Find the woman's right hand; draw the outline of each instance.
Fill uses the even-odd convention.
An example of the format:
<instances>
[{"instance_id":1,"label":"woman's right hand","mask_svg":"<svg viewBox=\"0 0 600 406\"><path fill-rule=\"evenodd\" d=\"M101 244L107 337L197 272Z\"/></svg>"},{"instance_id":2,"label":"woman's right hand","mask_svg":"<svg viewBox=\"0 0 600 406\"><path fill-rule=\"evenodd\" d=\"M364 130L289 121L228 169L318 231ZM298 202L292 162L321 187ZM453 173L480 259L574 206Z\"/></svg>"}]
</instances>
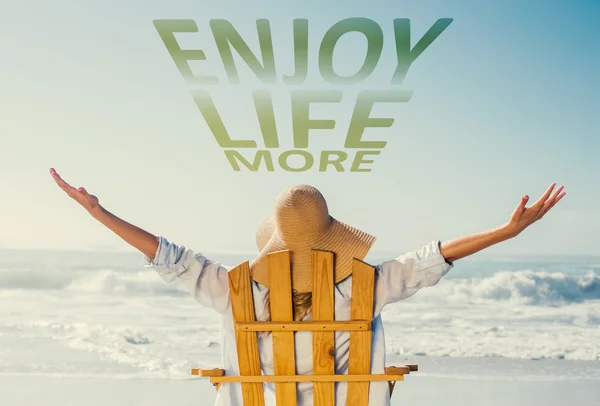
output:
<instances>
[{"instance_id":1,"label":"woman's right hand","mask_svg":"<svg viewBox=\"0 0 600 406\"><path fill-rule=\"evenodd\" d=\"M100 206L99 201L97 197L88 193L83 187L76 188L65 182L55 170L51 168L50 173L60 188L87 210L93 217L112 231L128 243L153 260L160 241L158 237L140 228L121 219Z\"/></svg>"},{"instance_id":2,"label":"woman's right hand","mask_svg":"<svg viewBox=\"0 0 600 406\"><path fill-rule=\"evenodd\" d=\"M98 198L94 195L90 195L83 187L76 188L64 181L54 168L50 168L49 172L59 187L63 190L72 198L76 201L82 206L91 214L93 214L101 209Z\"/></svg>"}]
</instances>

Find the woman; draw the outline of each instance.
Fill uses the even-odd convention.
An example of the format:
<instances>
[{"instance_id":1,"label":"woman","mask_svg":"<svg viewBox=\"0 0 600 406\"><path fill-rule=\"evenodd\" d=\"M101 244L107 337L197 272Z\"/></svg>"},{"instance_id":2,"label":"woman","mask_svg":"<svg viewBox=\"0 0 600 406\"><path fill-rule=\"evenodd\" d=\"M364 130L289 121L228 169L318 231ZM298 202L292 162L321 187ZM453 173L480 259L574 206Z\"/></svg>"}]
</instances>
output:
<instances>
[{"instance_id":1,"label":"woman","mask_svg":"<svg viewBox=\"0 0 600 406\"><path fill-rule=\"evenodd\" d=\"M308 185L300 185L285 190L278 196L273 214L262 222L257 232L258 255L251 263L252 286L256 317L263 320L269 319L269 293L266 260L269 253L286 249L290 251L294 310L294 319L305 320L310 318L312 284L311 248L335 252L335 320L348 320L350 316L351 282L351 266L353 258L363 259L374 241L373 237L330 216L325 200L319 191ZM433 241L422 248L376 266L372 334L371 373L384 374L385 360L385 344L380 312L385 305L407 298L422 288L435 285L453 267L453 262L505 240L516 237L526 228L544 216L565 194L562 186L554 191L556 184L552 184L535 203L526 208L529 197L524 195L508 222L492 230L445 242ZM229 298L228 269L182 246L176 245L126 222L104 209L95 196L91 195L83 188L73 188L51 168L50 172L57 184L95 218L131 245L143 253L147 266L154 268L166 282L180 279L198 302L221 313L221 344L223 365L227 375L239 375L234 329ZM297 374L310 374L312 370L312 341L310 332L296 332L295 337L295 361ZM348 364L349 332L335 332L335 366L337 375L347 373ZM272 343L270 334L259 334L259 352L262 372L266 375L273 375ZM219 388L216 405L242 405L240 384L226 384ZM369 394L369 405L389 405L389 390L386 382L371 382ZM299 383L297 387L297 405L309 405L313 403L312 383ZM338 382L335 386L336 405L345 405L347 384ZM266 405L275 405L274 385L268 382L264 387Z\"/></svg>"}]
</instances>

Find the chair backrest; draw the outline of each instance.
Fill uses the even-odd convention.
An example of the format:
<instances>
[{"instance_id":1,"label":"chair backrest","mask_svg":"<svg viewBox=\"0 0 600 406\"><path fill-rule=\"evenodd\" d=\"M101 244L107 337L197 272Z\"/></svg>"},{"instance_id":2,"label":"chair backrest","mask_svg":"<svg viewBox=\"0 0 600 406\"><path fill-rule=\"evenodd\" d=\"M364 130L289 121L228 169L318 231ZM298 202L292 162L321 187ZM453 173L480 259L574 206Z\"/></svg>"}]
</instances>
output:
<instances>
[{"instance_id":1,"label":"chair backrest","mask_svg":"<svg viewBox=\"0 0 600 406\"><path fill-rule=\"evenodd\" d=\"M271 321L256 321L249 264L245 262L229 271L229 284L232 310L235 326L237 350L240 376L224 376L224 370L192 370L194 374L210 377L211 382L215 385L228 382L241 382L244 406L265 406L262 382L275 382L276 406L296 405L296 382L314 382L314 406L331 406L335 404L334 382L348 382L347 406L368 406L370 381L388 381L392 391L394 381L403 381L403 376L416 367L398 367L386 368L386 374L370 374L374 279L375 268L359 260L354 259L352 274L351 321L334 321L334 252L313 250L312 260L313 282L311 321L294 321L289 251L282 251L269 254L268 259ZM313 375L296 375L294 331L312 331ZM350 332L348 375L335 374L334 343L335 331L345 330ZM272 332L274 375L266 376L261 373L257 332Z\"/></svg>"}]
</instances>

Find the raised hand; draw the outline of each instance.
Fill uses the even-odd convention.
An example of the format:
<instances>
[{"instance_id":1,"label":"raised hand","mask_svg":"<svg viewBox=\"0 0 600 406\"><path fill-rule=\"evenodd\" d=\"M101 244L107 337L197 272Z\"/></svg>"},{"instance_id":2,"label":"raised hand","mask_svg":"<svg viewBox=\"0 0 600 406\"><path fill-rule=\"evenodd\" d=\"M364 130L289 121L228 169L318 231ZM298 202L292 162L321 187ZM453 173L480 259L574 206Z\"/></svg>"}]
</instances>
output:
<instances>
[{"instance_id":1,"label":"raised hand","mask_svg":"<svg viewBox=\"0 0 600 406\"><path fill-rule=\"evenodd\" d=\"M63 190L72 198L76 201L82 206L89 212L91 213L100 209L99 200L96 196L90 194L82 187L75 188L62 179L60 175L56 172L54 168L50 168L49 172L59 187Z\"/></svg>"},{"instance_id":2,"label":"raised hand","mask_svg":"<svg viewBox=\"0 0 600 406\"><path fill-rule=\"evenodd\" d=\"M512 214L510 221L499 227L483 232L453 239L453 240L443 242L440 246L440 252L449 263L459 259L469 256L493 245L517 236L526 228L541 218L565 196L564 187L560 187L552 194L556 185L554 182L543 195L530 207L525 207L529 199L528 195L523 196L519 204Z\"/></svg>"},{"instance_id":3,"label":"raised hand","mask_svg":"<svg viewBox=\"0 0 600 406\"><path fill-rule=\"evenodd\" d=\"M62 189L72 198L87 210L93 217L112 231L128 243L139 250L147 256L152 259L156 253L159 243L158 237L138 227L123 220L101 207L97 197L89 194L83 187L76 188L65 182L55 170L51 168L50 173L57 184Z\"/></svg>"},{"instance_id":4,"label":"raised hand","mask_svg":"<svg viewBox=\"0 0 600 406\"><path fill-rule=\"evenodd\" d=\"M566 195L566 192L563 192L564 186L560 186L554 193L552 193L557 183L553 183L547 190L534 204L529 207L525 207L530 197L526 195L521 198L521 201L513 213L507 227L515 235L517 235L532 224L540 219Z\"/></svg>"}]
</instances>

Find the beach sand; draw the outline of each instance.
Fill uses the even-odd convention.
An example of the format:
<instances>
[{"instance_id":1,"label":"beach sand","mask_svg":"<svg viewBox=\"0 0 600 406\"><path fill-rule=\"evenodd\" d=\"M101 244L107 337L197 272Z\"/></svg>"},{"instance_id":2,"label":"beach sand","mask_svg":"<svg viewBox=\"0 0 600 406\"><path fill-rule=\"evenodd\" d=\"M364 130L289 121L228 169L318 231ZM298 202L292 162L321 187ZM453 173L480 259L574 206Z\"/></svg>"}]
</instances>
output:
<instances>
[{"instance_id":1,"label":"beach sand","mask_svg":"<svg viewBox=\"0 0 600 406\"><path fill-rule=\"evenodd\" d=\"M600 363L592 361L545 360L515 360L499 358L454 358L416 357L409 360L419 364L420 371L407 376L404 382L397 383L391 405L410 403L422 406L443 405L479 406L484 405L534 405L557 406L572 405L585 406L600 405ZM52 406L93 406L170 405L185 406L212 405L215 398L215 391L208 381L200 378L180 379L143 379L79 374L56 376L39 374L17 375L5 374L0 376L0 404L7 406L27 406L41 403ZM389 362L401 364L405 359L397 357Z\"/></svg>"}]
</instances>

